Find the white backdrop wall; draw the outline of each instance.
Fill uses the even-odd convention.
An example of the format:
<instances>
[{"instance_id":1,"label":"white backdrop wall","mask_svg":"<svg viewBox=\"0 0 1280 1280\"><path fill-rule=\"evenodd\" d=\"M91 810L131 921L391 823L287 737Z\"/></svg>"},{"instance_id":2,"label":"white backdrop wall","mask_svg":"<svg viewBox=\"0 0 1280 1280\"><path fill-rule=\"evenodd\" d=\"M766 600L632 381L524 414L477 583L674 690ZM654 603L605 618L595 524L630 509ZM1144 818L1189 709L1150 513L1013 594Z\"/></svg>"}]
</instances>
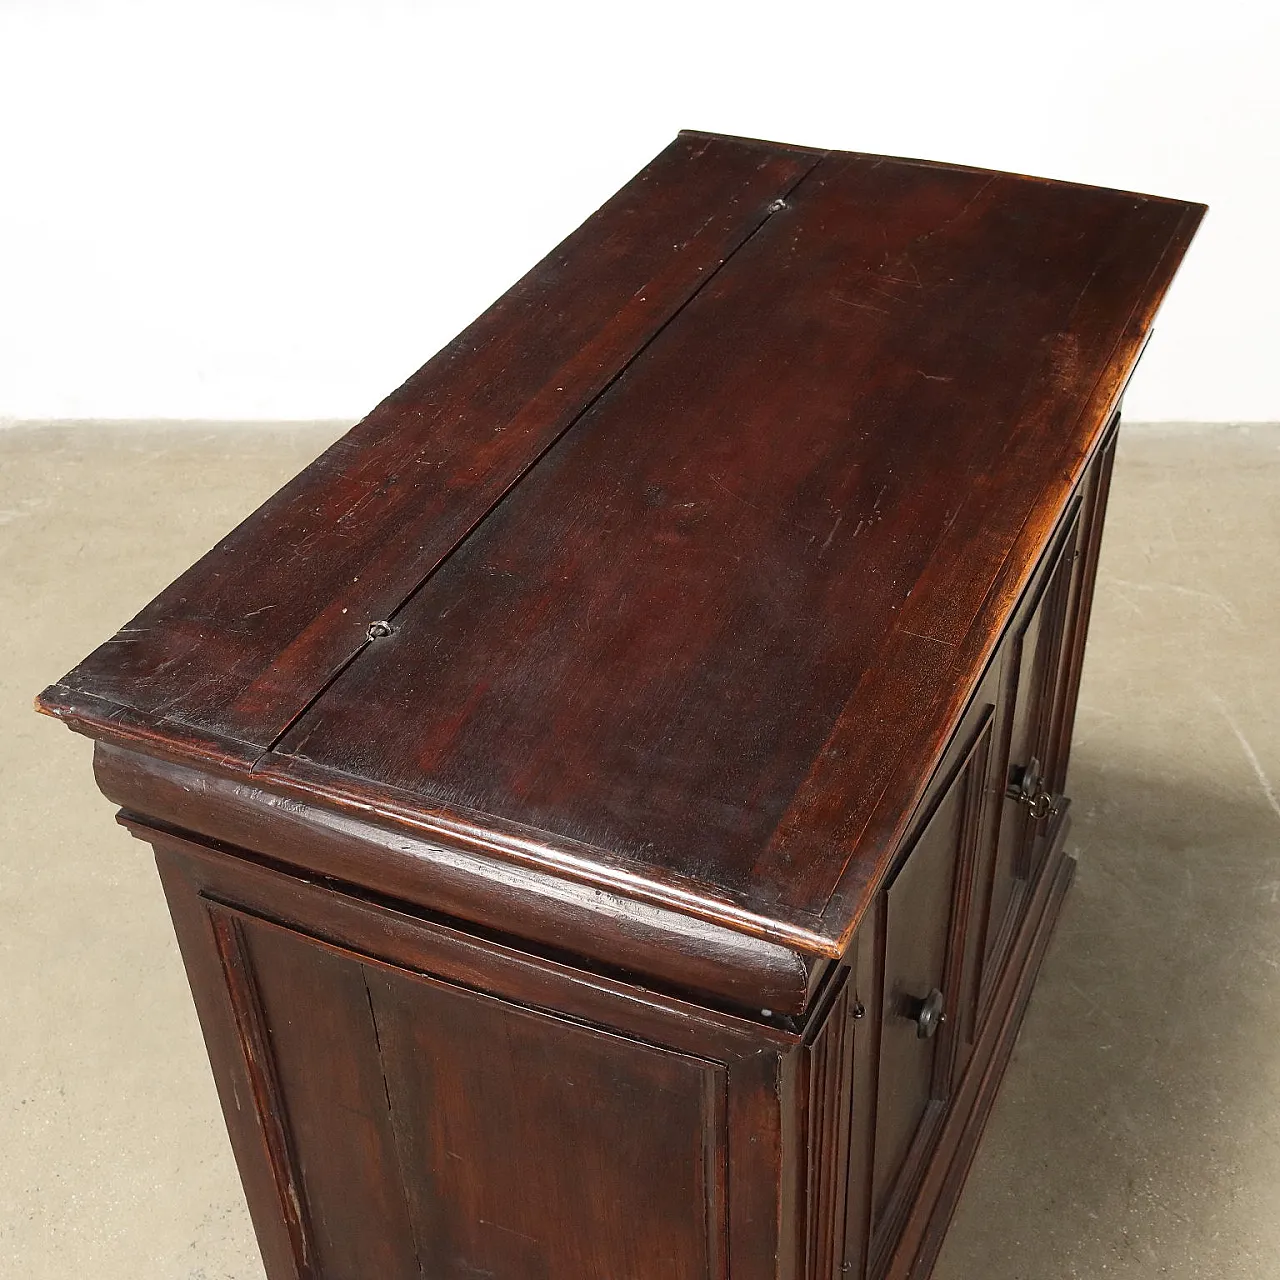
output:
<instances>
[{"instance_id":1,"label":"white backdrop wall","mask_svg":"<svg viewBox=\"0 0 1280 1280\"><path fill-rule=\"evenodd\" d=\"M1280 20L1275 3L1108 0L765 4L656 0L640 5L353 0L162 0L0 0L0 418L357 418L403 379L684 127L1008 169L1205 201L1212 206L1128 398L1133 419L1280 420L1280 238L1274 226L1280 202Z\"/></svg>"}]
</instances>

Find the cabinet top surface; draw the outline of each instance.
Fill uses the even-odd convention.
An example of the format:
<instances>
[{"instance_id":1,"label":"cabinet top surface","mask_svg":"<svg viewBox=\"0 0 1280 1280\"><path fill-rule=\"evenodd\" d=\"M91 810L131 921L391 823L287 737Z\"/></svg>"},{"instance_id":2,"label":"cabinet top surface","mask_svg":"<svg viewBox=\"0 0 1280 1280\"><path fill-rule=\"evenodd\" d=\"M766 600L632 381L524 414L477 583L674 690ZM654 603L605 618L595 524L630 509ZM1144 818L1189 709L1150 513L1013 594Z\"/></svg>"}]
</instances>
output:
<instances>
[{"instance_id":1,"label":"cabinet top surface","mask_svg":"<svg viewBox=\"0 0 1280 1280\"><path fill-rule=\"evenodd\" d=\"M192 759L397 822L486 842L485 847L754 931L834 947L852 925L863 890L907 819L1116 401L1204 208L1185 202L943 165L686 133L443 351L42 698L42 708L93 734Z\"/></svg>"}]
</instances>

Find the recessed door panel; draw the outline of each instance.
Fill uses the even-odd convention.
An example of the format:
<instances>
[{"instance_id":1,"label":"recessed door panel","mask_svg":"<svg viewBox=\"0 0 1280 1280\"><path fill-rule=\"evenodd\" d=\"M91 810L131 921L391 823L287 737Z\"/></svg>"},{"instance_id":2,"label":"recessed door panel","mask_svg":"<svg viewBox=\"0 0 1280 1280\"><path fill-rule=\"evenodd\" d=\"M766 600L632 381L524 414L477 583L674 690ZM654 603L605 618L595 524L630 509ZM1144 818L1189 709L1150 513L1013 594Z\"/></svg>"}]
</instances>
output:
<instances>
[{"instance_id":1,"label":"recessed door panel","mask_svg":"<svg viewBox=\"0 0 1280 1280\"><path fill-rule=\"evenodd\" d=\"M991 722L988 707L971 743L881 900L883 948L883 991L871 1202L873 1230L872 1275L889 1255L937 1136L955 1075L958 1033L966 1019L960 1004L971 987L964 973L964 934L976 852L981 836L982 795L990 756Z\"/></svg>"},{"instance_id":2,"label":"recessed door panel","mask_svg":"<svg viewBox=\"0 0 1280 1280\"><path fill-rule=\"evenodd\" d=\"M276 1174L287 1214L297 1218L295 1250L322 1280L356 1280L374 1275L389 1280L422 1280L382 1078L377 1039L361 966L285 930L262 925L240 915L213 908L234 998L240 1004L242 1035L260 1091L258 1103L278 1141Z\"/></svg>"},{"instance_id":3,"label":"recessed door panel","mask_svg":"<svg viewBox=\"0 0 1280 1280\"><path fill-rule=\"evenodd\" d=\"M408 1194L420 1235L424 1273L435 1280L472 1280L479 1275L524 1280L650 1280L703 1280L712 1275L715 1247L708 1234L718 1216L719 1111L725 1082L716 1066L469 993L380 968L367 973L398 1141L409 1177Z\"/></svg>"},{"instance_id":4,"label":"recessed door panel","mask_svg":"<svg viewBox=\"0 0 1280 1280\"><path fill-rule=\"evenodd\" d=\"M952 785L888 893L885 956L884 1026L882 1030L876 1152L875 1202L877 1214L882 1213L932 1103L946 1098L946 1083L938 1069L939 1053L947 1041L945 996L947 948L956 863L963 812L963 788Z\"/></svg>"},{"instance_id":5,"label":"recessed door panel","mask_svg":"<svg viewBox=\"0 0 1280 1280\"><path fill-rule=\"evenodd\" d=\"M210 906L255 1095L269 1144L283 1212L290 1221L300 1273L316 1280L472 1280L481 1275L528 1280L723 1280L726 1075L724 1065L644 1043L359 956L230 908Z\"/></svg>"}]
</instances>

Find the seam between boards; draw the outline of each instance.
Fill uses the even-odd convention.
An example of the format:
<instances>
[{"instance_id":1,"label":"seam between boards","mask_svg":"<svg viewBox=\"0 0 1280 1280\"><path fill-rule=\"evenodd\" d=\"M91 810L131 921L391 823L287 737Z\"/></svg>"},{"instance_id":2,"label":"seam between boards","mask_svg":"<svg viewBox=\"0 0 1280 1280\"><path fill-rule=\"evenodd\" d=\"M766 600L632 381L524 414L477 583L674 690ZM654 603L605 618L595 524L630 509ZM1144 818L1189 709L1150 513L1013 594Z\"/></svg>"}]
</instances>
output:
<instances>
[{"instance_id":1,"label":"seam between boards","mask_svg":"<svg viewBox=\"0 0 1280 1280\"><path fill-rule=\"evenodd\" d=\"M386 617L387 622L394 620L406 607L480 530L532 473L574 430L581 421L614 387L632 366L724 269L772 221L778 202L788 200L830 153L813 153L812 163L789 185L781 189L767 207L759 221L703 279L655 330L627 357L597 393L586 400L565 426L531 458L500 494L432 567L403 597ZM371 642L366 639L338 666L316 691L290 718L251 765L251 773L263 762L310 712L352 665L366 652Z\"/></svg>"}]
</instances>

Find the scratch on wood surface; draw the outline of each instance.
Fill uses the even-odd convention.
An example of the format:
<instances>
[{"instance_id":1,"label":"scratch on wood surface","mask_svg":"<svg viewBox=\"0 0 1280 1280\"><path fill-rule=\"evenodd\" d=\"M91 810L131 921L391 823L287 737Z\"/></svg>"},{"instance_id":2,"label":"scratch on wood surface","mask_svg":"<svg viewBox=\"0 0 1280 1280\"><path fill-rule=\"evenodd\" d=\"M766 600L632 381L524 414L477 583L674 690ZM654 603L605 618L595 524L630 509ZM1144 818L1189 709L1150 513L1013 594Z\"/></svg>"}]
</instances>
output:
<instances>
[{"instance_id":1,"label":"scratch on wood surface","mask_svg":"<svg viewBox=\"0 0 1280 1280\"><path fill-rule=\"evenodd\" d=\"M712 474L708 473L708 477L722 492L751 509L758 511L763 510L757 504L753 503L732 490L722 483L719 478Z\"/></svg>"},{"instance_id":2,"label":"scratch on wood surface","mask_svg":"<svg viewBox=\"0 0 1280 1280\"><path fill-rule=\"evenodd\" d=\"M1000 175L994 173L977 190L956 213L932 230L919 237L917 243L921 243L944 230L962 218L972 205L984 194Z\"/></svg>"},{"instance_id":3,"label":"scratch on wood surface","mask_svg":"<svg viewBox=\"0 0 1280 1280\"><path fill-rule=\"evenodd\" d=\"M955 647L953 642L929 635L921 633L917 633L906 628L900 627L897 629L903 634L927 641L947 647Z\"/></svg>"},{"instance_id":4,"label":"scratch on wood surface","mask_svg":"<svg viewBox=\"0 0 1280 1280\"><path fill-rule=\"evenodd\" d=\"M908 255L903 253L897 261L910 268L913 279L908 279L879 272L876 278L882 281L899 284L912 289L920 290L924 288L924 284L920 276L918 269Z\"/></svg>"},{"instance_id":5,"label":"scratch on wood surface","mask_svg":"<svg viewBox=\"0 0 1280 1280\"><path fill-rule=\"evenodd\" d=\"M830 296L835 300L841 304L886 315L890 314L889 310L867 303L858 302L831 291Z\"/></svg>"},{"instance_id":6,"label":"scratch on wood surface","mask_svg":"<svg viewBox=\"0 0 1280 1280\"><path fill-rule=\"evenodd\" d=\"M541 1243L539 1239L499 1223L481 1218L478 1221L484 1225L492 1227L500 1231L536 1244Z\"/></svg>"},{"instance_id":7,"label":"scratch on wood surface","mask_svg":"<svg viewBox=\"0 0 1280 1280\"><path fill-rule=\"evenodd\" d=\"M837 532L843 517L843 512L837 515L834 525L822 545L819 554L823 554L830 546Z\"/></svg>"}]
</instances>

